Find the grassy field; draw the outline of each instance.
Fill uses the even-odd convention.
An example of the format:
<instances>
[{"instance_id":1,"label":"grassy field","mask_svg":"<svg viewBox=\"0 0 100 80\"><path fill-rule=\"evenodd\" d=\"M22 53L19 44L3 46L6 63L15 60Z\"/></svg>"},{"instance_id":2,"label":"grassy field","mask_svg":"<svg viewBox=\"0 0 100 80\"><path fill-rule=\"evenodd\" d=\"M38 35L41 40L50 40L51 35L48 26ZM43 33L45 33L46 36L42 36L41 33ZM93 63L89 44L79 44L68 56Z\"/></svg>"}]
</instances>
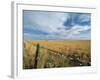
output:
<instances>
[{"instance_id":1,"label":"grassy field","mask_svg":"<svg viewBox=\"0 0 100 80\"><path fill-rule=\"evenodd\" d=\"M91 64L91 44L90 40L27 40L23 42L23 69L45 68L52 68L65 67L69 67L84 66L90 66Z\"/></svg>"}]
</instances>

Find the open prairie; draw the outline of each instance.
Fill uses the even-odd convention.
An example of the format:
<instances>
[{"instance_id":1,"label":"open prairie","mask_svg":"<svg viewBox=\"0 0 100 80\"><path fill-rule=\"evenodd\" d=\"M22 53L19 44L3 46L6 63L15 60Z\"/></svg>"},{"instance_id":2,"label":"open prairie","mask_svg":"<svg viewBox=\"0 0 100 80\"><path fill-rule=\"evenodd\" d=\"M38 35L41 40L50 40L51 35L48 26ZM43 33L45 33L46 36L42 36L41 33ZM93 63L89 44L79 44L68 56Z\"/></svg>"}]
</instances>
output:
<instances>
[{"instance_id":1,"label":"open prairie","mask_svg":"<svg viewBox=\"0 0 100 80\"><path fill-rule=\"evenodd\" d=\"M84 66L90 66L91 64L91 41L89 40L24 40L23 45L23 69L30 69L45 68L52 68L65 67L69 67Z\"/></svg>"}]
</instances>

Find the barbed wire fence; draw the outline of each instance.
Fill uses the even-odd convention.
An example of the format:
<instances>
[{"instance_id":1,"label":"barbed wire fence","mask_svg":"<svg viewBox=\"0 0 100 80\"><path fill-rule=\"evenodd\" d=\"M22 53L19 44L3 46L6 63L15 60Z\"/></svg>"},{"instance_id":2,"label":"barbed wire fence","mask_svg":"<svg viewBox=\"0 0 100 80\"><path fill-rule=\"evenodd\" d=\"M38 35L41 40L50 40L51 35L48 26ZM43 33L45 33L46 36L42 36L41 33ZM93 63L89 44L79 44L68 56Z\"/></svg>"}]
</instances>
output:
<instances>
[{"instance_id":1,"label":"barbed wire fence","mask_svg":"<svg viewBox=\"0 0 100 80\"><path fill-rule=\"evenodd\" d=\"M79 55L76 53L67 55L66 56L64 52L61 52L49 49L42 46L38 43L39 44L34 44L32 45L36 47L36 53L35 57L34 68L47 68L62 67L66 67L70 66L68 67L73 66L86 66L84 65L90 66L91 65L90 61L88 62L82 62L81 59L80 55ZM46 55L48 56L45 56Z\"/></svg>"}]
</instances>

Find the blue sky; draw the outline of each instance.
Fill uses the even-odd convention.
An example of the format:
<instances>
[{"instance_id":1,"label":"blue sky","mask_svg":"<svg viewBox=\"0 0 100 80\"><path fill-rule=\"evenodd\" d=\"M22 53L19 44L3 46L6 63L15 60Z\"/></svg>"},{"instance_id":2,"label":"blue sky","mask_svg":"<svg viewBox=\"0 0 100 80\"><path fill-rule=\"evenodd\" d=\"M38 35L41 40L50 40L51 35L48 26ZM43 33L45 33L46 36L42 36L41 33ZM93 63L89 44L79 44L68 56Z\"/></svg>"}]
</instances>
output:
<instances>
[{"instance_id":1,"label":"blue sky","mask_svg":"<svg viewBox=\"0 0 100 80\"><path fill-rule=\"evenodd\" d=\"M24 34L23 32L24 38L26 40L47 39L68 39L83 40L90 40L91 36L91 14L89 13L83 13L67 12L54 12L40 11L36 11L24 10L23 13L23 30Z\"/></svg>"}]
</instances>

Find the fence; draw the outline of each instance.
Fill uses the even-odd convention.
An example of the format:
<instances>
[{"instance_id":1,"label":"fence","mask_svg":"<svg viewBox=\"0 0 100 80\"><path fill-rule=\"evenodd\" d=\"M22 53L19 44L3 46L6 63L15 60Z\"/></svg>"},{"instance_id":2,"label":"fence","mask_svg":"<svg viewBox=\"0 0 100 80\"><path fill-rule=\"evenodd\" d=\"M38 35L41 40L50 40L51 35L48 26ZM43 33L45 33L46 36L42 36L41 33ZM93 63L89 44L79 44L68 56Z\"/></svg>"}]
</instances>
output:
<instances>
[{"instance_id":1,"label":"fence","mask_svg":"<svg viewBox=\"0 0 100 80\"><path fill-rule=\"evenodd\" d=\"M84 64L80 59L81 59L80 55L77 54L77 53L66 55L65 54L65 53L60 52L53 50L49 49L39 45L39 44L36 45L32 44L37 47L35 59L35 66L34 64L35 67L33 68L49 68L60 67L64 67L77 66L88 65L86 64L91 65L88 63Z\"/></svg>"},{"instance_id":2,"label":"fence","mask_svg":"<svg viewBox=\"0 0 100 80\"><path fill-rule=\"evenodd\" d=\"M66 55L63 54L65 53L63 53L49 49L39 45L40 44L35 45L35 44L32 45L38 48L36 48L36 52L35 59L34 68L41 68L45 67L46 68L59 67L64 66L65 62L66 58L67 60Z\"/></svg>"},{"instance_id":3,"label":"fence","mask_svg":"<svg viewBox=\"0 0 100 80\"><path fill-rule=\"evenodd\" d=\"M35 68L33 69L42 68L55 68L58 67L56 68L61 67L66 67L81 66L90 66L91 65L91 61L90 56L85 57L87 58L82 57L85 55L78 55L81 54L76 52L70 53L64 53L64 51L61 52L49 49L44 47L39 44L33 44L31 45L35 47L35 53L34 51L35 54L32 58L32 56L27 59L28 58L24 59L24 60L25 67L23 68L28 69L33 68L31 69ZM26 61L29 59L30 59L29 62ZM25 65L26 62L28 63L26 64ZM27 66L28 64L28 68Z\"/></svg>"}]
</instances>

